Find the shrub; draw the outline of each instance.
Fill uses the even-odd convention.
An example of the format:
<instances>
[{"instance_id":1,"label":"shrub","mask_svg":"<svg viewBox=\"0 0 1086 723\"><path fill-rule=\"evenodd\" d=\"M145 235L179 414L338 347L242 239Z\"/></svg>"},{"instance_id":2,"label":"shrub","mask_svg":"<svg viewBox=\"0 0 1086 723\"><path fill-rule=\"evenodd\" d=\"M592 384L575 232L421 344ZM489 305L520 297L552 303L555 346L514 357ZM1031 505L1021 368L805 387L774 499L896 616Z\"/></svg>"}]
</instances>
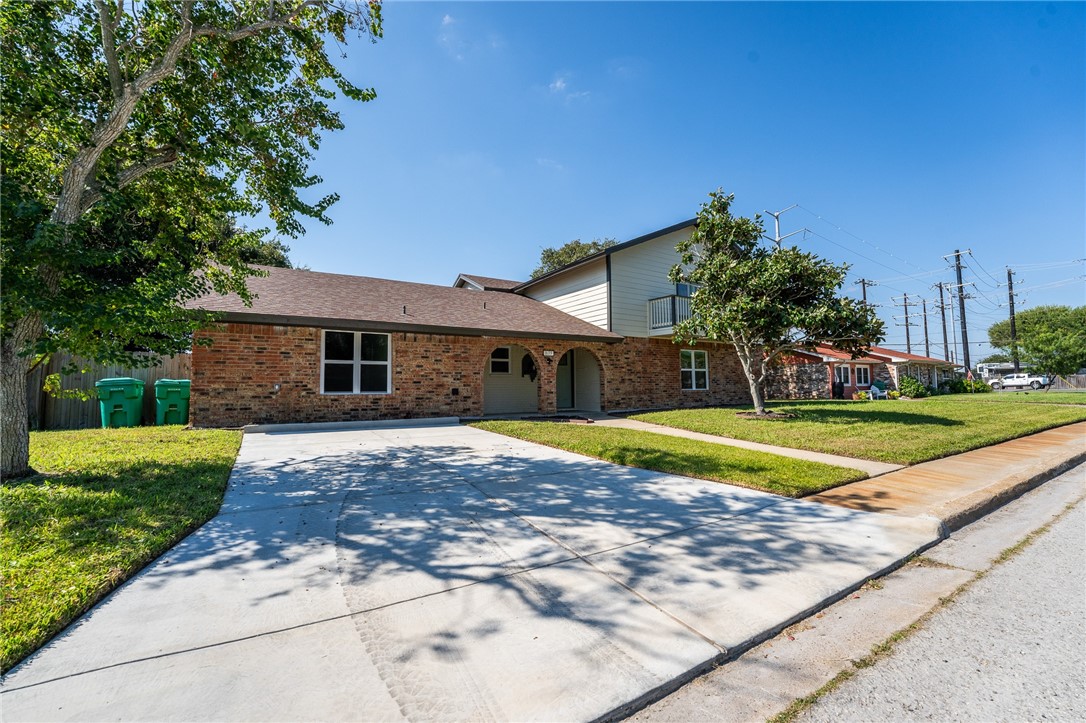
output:
<instances>
[{"instance_id":1,"label":"shrub","mask_svg":"<svg viewBox=\"0 0 1086 723\"><path fill-rule=\"evenodd\" d=\"M991 388L987 383L982 380L952 379L954 380L944 381L941 388L947 393L957 394L966 393L979 393L990 392Z\"/></svg>"},{"instance_id":2,"label":"shrub","mask_svg":"<svg viewBox=\"0 0 1086 723\"><path fill-rule=\"evenodd\" d=\"M944 389L946 393L956 394L965 392L965 380L961 379L953 379L945 381L941 384L942 389Z\"/></svg>"},{"instance_id":3,"label":"shrub","mask_svg":"<svg viewBox=\"0 0 1086 723\"><path fill-rule=\"evenodd\" d=\"M864 391L859 391L853 395L853 398L859 401L865 401L869 399L868 393Z\"/></svg>"},{"instance_id":4,"label":"shrub","mask_svg":"<svg viewBox=\"0 0 1086 723\"><path fill-rule=\"evenodd\" d=\"M895 400L901 398L901 393L896 390L892 390L888 392L888 399Z\"/></svg>"},{"instance_id":5,"label":"shrub","mask_svg":"<svg viewBox=\"0 0 1086 723\"><path fill-rule=\"evenodd\" d=\"M919 380L914 377L908 376L903 376L899 381L898 385L901 395L913 398L922 398L930 396L929 390Z\"/></svg>"}]
</instances>

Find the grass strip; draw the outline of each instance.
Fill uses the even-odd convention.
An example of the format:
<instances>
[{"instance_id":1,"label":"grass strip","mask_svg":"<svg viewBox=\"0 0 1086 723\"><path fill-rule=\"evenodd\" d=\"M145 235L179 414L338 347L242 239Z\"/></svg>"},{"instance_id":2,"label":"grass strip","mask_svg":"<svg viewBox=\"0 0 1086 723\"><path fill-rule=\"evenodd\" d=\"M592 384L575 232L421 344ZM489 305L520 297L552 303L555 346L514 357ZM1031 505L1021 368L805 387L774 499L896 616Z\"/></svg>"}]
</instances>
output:
<instances>
[{"instance_id":1,"label":"grass strip","mask_svg":"<svg viewBox=\"0 0 1086 723\"><path fill-rule=\"evenodd\" d=\"M136 572L217 513L241 440L240 432L216 430L187 430L177 426L31 433L31 466L41 473L32 477L4 482L0 489L0 591L3 603L0 613L0 667L6 672Z\"/></svg>"},{"instance_id":2,"label":"grass strip","mask_svg":"<svg viewBox=\"0 0 1086 723\"><path fill-rule=\"evenodd\" d=\"M474 427L623 465L732 484L791 497L799 497L865 478L866 474L861 471L696 440L614 427L548 422L516 421L485 421L472 424Z\"/></svg>"},{"instance_id":3,"label":"grass strip","mask_svg":"<svg viewBox=\"0 0 1086 723\"><path fill-rule=\"evenodd\" d=\"M718 436L866 459L902 464L913 464L967 451L1086 419L1086 406L1002 402L997 411L991 405L965 402L953 397L912 400L885 400L864 402L819 400L772 403L766 406L774 411L793 414L795 418L766 420L737 417L737 413L751 408L719 408L675 410L634 415L634 419Z\"/></svg>"}]
</instances>

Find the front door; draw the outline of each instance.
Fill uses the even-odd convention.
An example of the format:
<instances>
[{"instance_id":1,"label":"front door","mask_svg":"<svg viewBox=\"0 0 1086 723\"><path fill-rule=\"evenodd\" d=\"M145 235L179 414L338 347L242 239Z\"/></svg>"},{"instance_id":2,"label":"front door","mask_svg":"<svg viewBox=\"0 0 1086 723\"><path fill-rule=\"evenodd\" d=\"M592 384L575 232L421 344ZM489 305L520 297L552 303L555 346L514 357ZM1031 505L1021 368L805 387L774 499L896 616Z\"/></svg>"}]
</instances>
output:
<instances>
[{"instance_id":1,"label":"front door","mask_svg":"<svg viewBox=\"0 0 1086 723\"><path fill-rule=\"evenodd\" d=\"M574 370L573 357L574 351L570 350L563 355L559 361L556 372L557 404L557 409L572 409L574 405Z\"/></svg>"}]
</instances>

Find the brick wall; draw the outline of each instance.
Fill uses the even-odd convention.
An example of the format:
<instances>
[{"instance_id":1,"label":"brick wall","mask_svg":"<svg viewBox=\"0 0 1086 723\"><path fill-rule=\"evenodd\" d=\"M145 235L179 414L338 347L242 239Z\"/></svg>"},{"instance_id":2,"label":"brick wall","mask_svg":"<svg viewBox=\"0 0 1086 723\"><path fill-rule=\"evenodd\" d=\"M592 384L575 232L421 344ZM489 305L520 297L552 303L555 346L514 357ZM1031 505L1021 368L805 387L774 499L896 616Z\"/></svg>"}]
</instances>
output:
<instances>
[{"instance_id":1,"label":"brick wall","mask_svg":"<svg viewBox=\"0 0 1086 723\"><path fill-rule=\"evenodd\" d=\"M556 412L556 361L572 347L590 350L601 366L601 405L605 410L708 406L751 402L737 357L728 345L701 343L697 348L709 351L709 391L681 391L679 377L679 348L668 339L628 338L619 344L573 342L512 337L482 337L405 333L392 333L392 393L375 395L325 395L320 393L320 328L232 323L206 330L199 335L213 344L193 347L190 419L196 426L238 426L254 423L341 421L449 416L473 417L483 415L483 370L494 347L515 344L528 349L539 370L539 412ZM543 350L555 351L552 363L546 363Z\"/></svg>"}]
</instances>

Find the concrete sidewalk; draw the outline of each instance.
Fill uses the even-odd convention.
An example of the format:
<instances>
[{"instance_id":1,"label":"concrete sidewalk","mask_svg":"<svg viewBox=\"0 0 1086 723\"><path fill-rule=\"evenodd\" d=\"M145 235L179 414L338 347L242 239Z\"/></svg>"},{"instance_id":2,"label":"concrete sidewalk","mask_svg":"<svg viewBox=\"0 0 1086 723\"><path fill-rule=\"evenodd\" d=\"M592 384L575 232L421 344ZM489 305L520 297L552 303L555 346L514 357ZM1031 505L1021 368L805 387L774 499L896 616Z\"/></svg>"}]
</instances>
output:
<instances>
[{"instance_id":1,"label":"concrete sidewalk","mask_svg":"<svg viewBox=\"0 0 1086 723\"><path fill-rule=\"evenodd\" d=\"M742 440L649 423L628 418L600 415L592 417L594 423L603 426L610 426L657 433L757 451L859 470L871 476L875 476L902 469L902 465L842 456Z\"/></svg>"},{"instance_id":2,"label":"concrete sidewalk","mask_svg":"<svg viewBox=\"0 0 1086 723\"><path fill-rule=\"evenodd\" d=\"M1031 491L984 518L957 531L904 566L792 627L636 714L633 720L643 723L742 723L772 719L797 699L806 698L843 672L856 672L856 664L897 633L909 627L1000 560L1003 551L1064 514L1070 505L1081 506L1086 495L1086 466L1080 465ZM900 682L908 693L897 701L906 705L913 695L924 695L915 678L905 677ZM968 678L948 678L950 687L986 679L983 665ZM997 639L1003 630L991 627L989 619L977 619L976 630ZM929 717L903 709L897 719L921 720ZM940 709L933 719L976 719L976 715L960 718ZM1021 656L992 663L996 665L1019 664L1027 651ZM878 713L860 714L862 720L880 720ZM985 698L1008 694L1005 689L985 694ZM944 665L943 657L929 662L934 666ZM873 707L886 702L880 698L872 701Z\"/></svg>"},{"instance_id":3,"label":"concrete sidewalk","mask_svg":"<svg viewBox=\"0 0 1086 723\"><path fill-rule=\"evenodd\" d=\"M848 508L913 517L931 517L940 521L949 532L976 520L1032 488L1086 460L1086 422L1080 422L964 453L890 472L879 477L841 486L804 499Z\"/></svg>"}]
</instances>

